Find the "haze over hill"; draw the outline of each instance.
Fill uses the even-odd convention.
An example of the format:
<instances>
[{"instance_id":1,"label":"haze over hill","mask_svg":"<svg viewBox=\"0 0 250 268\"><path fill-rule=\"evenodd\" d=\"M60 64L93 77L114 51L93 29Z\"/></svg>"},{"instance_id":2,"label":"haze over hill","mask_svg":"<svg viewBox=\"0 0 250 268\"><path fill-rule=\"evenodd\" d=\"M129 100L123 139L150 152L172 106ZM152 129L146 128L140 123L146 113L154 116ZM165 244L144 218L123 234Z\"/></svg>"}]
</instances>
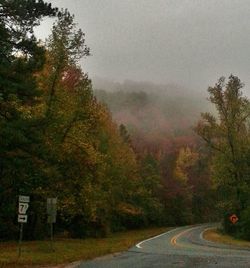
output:
<instances>
[{"instance_id":1,"label":"haze over hill","mask_svg":"<svg viewBox=\"0 0 250 268\"><path fill-rule=\"evenodd\" d=\"M199 96L199 98L207 96L206 92L206 88L205 90L197 93L197 90L192 88L188 88L181 85L177 83L165 83L167 84L156 83L147 80L143 81L136 81L131 79L127 79L122 82L112 81L114 80L99 77L95 76L92 80L94 90L95 89L103 89L106 91L120 91L118 90L132 92L138 91L153 92L158 93L156 92L161 92L170 96L181 96L186 95L184 96L189 96L191 95L195 97L195 95Z\"/></svg>"},{"instance_id":2,"label":"haze over hill","mask_svg":"<svg viewBox=\"0 0 250 268\"><path fill-rule=\"evenodd\" d=\"M148 144L152 144L158 148L168 146L169 141L184 139L186 143L188 138L193 140L194 133L192 127L197 121L201 112L205 112L212 109L205 97L206 90L202 95L177 85L159 85L149 82L138 82L126 80L122 83L118 83L103 79L94 79L93 83L95 90L95 94L99 100L107 105L117 123L126 125L138 147L143 139L143 145Z\"/></svg>"}]
</instances>

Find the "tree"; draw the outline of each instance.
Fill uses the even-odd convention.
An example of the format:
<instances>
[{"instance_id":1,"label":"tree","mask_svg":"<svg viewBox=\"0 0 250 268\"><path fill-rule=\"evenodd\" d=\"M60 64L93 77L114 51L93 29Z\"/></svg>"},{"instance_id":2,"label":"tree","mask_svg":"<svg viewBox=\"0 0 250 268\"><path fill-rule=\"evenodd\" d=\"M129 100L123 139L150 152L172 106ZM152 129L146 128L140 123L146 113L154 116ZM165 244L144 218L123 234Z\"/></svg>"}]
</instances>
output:
<instances>
[{"instance_id":1,"label":"tree","mask_svg":"<svg viewBox=\"0 0 250 268\"><path fill-rule=\"evenodd\" d=\"M118 129L108 110L93 97L91 81L78 65L80 57L89 55L89 50L85 43L84 34L77 29L72 16L67 12L62 12L52 30L52 34L47 42L46 61L44 70L37 74L40 86L43 90L41 98L41 104L36 107L33 114L44 116L46 123L44 133L46 144L50 149L50 155L54 156L57 173L51 174L48 186L44 188L46 192L58 196L59 219L62 225L70 231L73 236L81 237L88 235L105 235L110 231L128 227L135 226L135 222L141 220L143 213L143 209L139 204L143 197L140 192L143 187L138 171L135 155L129 144L129 136L125 128Z\"/></svg>"},{"instance_id":2,"label":"tree","mask_svg":"<svg viewBox=\"0 0 250 268\"><path fill-rule=\"evenodd\" d=\"M30 102L38 93L33 74L38 70L42 68L44 61L44 49L38 43L33 33L33 28L38 25L44 16L56 16L56 9L52 9L50 4L48 4L41 0L37 1L33 0L16 1L2 0L0 6L0 52L1 56L0 63L0 74L1 78L0 83L1 105L0 110L1 118L7 120L19 115L18 105L23 104L30 104Z\"/></svg>"},{"instance_id":3,"label":"tree","mask_svg":"<svg viewBox=\"0 0 250 268\"><path fill-rule=\"evenodd\" d=\"M120 135L124 141L125 143L130 144L132 143L130 136L125 126L126 125L121 124L119 127Z\"/></svg>"},{"instance_id":4,"label":"tree","mask_svg":"<svg viewBox=\"0 0 250 268\"><path fill-rule=\"evenodd\" d=\"M214 87L208 88L210 102L216 106L217 116L207 113L202 114L202 118L196 128L196 132L203 138L213 151L213 176L224 203L223 207L229 211L240 211L246 207L249 201L249 164L247 161L247 155L249 151L250 141L249 125L250 109L250 105L249 101L242 93L243 84L237 76L230 75L227 84L224 77L220 78Z\"/></svg>"},{"instance_id":5,"label":"tree","mask_svg":"<svg viewBox=\"0 0 250 268\"><path fill-rule=\"evenodd\" d=\"M53 25L52 33L48 41L47 45L49 57L48 58L53 69L51 71L50 82L48 85L49 94L48 95L46 116L50 115L52 103L54 99L56 86L62 80L67 81L70 76L72 79L72 71L74 70L76 75L76 71L78 68L78 77L81 72L77 65L80 59L85 56L89 56L89 48L85 44L85 35L80 28L78 31L74 22L74 16L70 14L66 9L59 14L58 22Z\"/></svg>"},{"instance_id":6,"label":"tree","mask_svg":"<svg viewBox=\"0 0 250 268\"><path fill-rule=\"evenodd\" d=\"M162 179L159 162L153 154L145 154L140 161L140 174L142 178L143 188L143 194L144 194L142 202L142 207L144 208L146 215L145 219L147 224L164 224L166 219L163 214L163 206L162 202L163 184Z\"/></svg>"},{"instance_id":7,"label":"tree","mask_svg":"<svg viewBox=\"0 0 250 268\"><path fill-rule=\"evenodd\" d=\"M39 45L33 33L33 28L38 25L44 17L57 15L57 9L52 8L51 5L41 0L37 1L33 0L20 0L14 1L6 0L2 0L0 4L0 113L0 182L1 186L0 199L1 203L6 202L7 206L1 206L0 213L0 232L5 237L12 237L16 235L15 231L17 226L15 217L16 211L16 198L19 193L28 193L32 189L35 194L36 185L41 181L41 171L40 166L45 164L41 156L41 148L42 138L39 132L39 126L40 120L34 119L29 112L31 107L37 103L36 99L39 95L39 89L36 82L35 73L43 67L44 59L44 48Z\"/></svg>"}]
</instances>

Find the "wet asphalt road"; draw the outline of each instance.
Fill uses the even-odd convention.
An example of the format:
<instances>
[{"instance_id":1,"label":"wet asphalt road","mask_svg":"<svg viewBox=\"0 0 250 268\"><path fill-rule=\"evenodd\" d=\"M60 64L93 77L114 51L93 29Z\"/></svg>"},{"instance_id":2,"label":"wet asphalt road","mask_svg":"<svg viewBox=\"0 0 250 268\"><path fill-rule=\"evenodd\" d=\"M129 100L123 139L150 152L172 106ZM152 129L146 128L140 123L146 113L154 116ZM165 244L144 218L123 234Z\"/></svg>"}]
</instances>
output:
<instances>
[{"instance_id":1,"label":"wet asphalt road","mask_svg":"<svg viewBox=\"0 0 250 268\"><path fill-rule=\"evenodd\" d=\"M237 247L219 244L207 241L203 239L202 234L207 228L215 227L215 224L205 224L205 225L182 227L174 229L168 232L147 240L141 242L124 253L102 257L91 261L81 263L78 267L83 268L124 268L143 267L147 268L156 267L172 268L177 267L197 267L204 268L211 267L250 268L250 249L244 249Z\"/></svg>"}]
</instances>

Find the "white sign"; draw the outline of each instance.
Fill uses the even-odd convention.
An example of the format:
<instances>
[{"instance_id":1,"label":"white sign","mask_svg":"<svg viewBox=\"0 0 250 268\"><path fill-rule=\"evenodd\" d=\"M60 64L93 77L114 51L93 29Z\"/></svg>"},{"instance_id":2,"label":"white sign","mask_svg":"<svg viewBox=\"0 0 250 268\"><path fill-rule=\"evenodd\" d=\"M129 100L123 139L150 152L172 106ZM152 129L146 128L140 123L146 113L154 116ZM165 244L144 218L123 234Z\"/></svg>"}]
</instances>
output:
<instances>
[{"instance_id":1,"label":"white sign","mask_svg":"<svg viewBox=\"0 0 250 268\"><path fill-rule=\"evenodd\" d=\"M19 214L26 214L27 210L29 206L29 204L27 203L23 203L19 202Z\"/></svg>"},{"instance_id":2,"label":"white sign","mask_svg":"<svg viewBox=\"0 0 250 268\"><path fill-rule=\"evenodd\" d=\"M18 222L21 223L27 223L27 221L28 215L27 217L26 213L29 207L30 197L28 196L19 195L19 202L18 211L19 213L18 218Z\"/></svg>"},{"instance_id":3,"label":"white sign","mask_svg":"<svg viewBox=\"0 0 250 268\"><path fill-rule=\"evenodd\" d=\"M30 197L29 196L25 196L19 195L19 202L23 202L27 203L30 202Z\"/></svg>"},{"instance_id":4,"label":"white sign","mask_svg":"<svg viewBox=\"0 0 250 268\"><path fill-rule=\"evenodd\" d=\"M26 215L18 215L18 222L21 223L27 223L27 220L28 216Z\"/></svg>"}]
</instances>

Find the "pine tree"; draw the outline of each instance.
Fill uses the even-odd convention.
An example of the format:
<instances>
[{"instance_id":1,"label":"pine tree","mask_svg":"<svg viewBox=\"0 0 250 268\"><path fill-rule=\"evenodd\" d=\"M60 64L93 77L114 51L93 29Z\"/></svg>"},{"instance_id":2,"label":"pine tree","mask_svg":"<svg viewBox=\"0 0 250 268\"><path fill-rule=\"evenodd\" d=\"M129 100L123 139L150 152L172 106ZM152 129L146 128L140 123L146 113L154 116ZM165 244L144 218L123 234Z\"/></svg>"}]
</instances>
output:
<instances>
[{"instance_id":1,"label":"pine tree","mask_svg":"<svg viewBox=\"0 0 250 268\"><path fill-rule=\"evenodd\" d=\"M55 16L58 11L42 0L37 1L33 0L2 0L0 4L0 111L0 182L1 186L0 199L1 203L6 203L6 206L1 206L0 211L0 233L7 237L13 237L16 227L15 222L16 204L16 200L18 193L26 193L32 189L35 179L40 176L39 171L36 171L39 160L38 145L41 140L39 133L38 126L39 122L33 118L29 111L31 106L35 104L39 91L34 74L43 67L44 59L44 50L38 43L34 35L33 30L35 26L39 25L41 19L47 16Z\"/></svg>"}]
</instances>

